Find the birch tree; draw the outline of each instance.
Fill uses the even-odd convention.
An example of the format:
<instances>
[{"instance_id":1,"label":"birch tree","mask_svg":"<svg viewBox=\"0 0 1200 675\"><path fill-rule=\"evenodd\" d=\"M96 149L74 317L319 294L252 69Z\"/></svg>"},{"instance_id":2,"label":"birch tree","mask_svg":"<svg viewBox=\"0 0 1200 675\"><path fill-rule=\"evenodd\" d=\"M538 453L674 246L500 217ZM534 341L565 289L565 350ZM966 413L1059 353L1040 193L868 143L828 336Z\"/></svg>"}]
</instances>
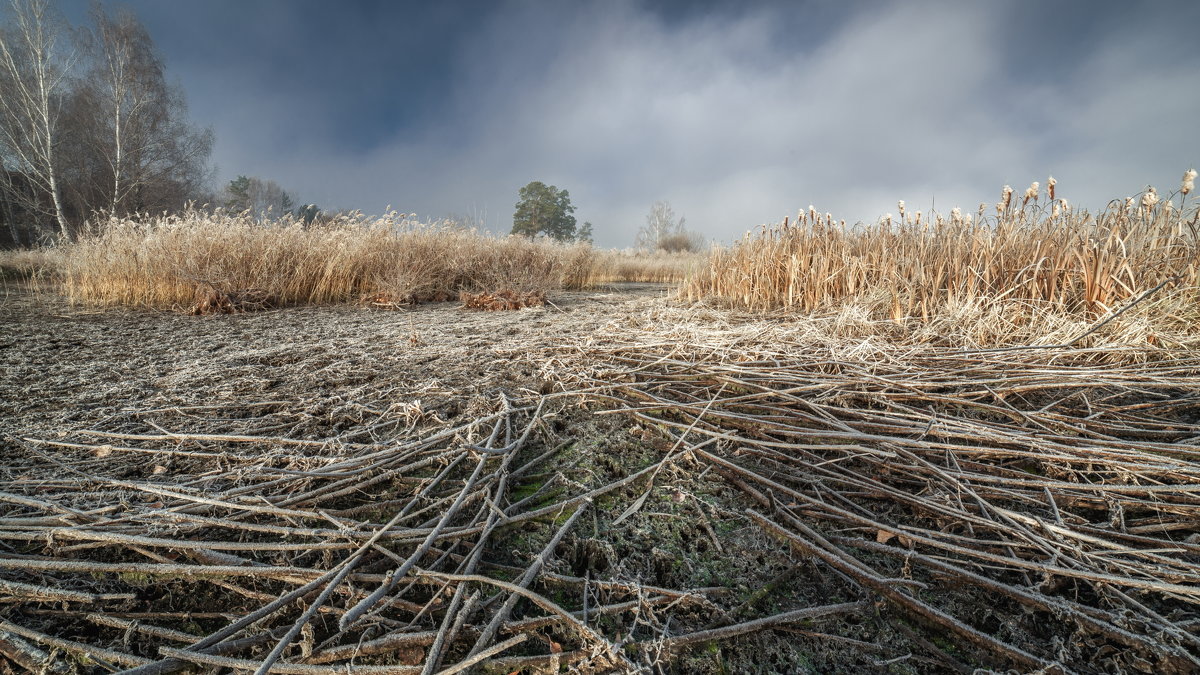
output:
<instances>
[{"instance_id":1,"label":"birch tree","mask_svg":"<svg viewBox=\"0 0 1200 675\"><path fill-rule=\"evenodd\" d=\"M5 24L0 29L0 141L6 161L5 169L24 176L50 199L49 209L63 237L69 238L71 233L63 206L58 150L60 142L60 123L63 94L74 58L74 52L66 42L64 23L52 9L48 0L10 0ZM26 190L6 190L6 197L34 212L47 210L35 190L32 199ZM4 184L10 186L15 182L7 179Z\"/></svg>"},{"instance_id":2,"label":"birch tree","mask_svg":"<svg viewBox=\"0 0 1200 675\"><path fill-rule=\"evenodd\" d=\"M675 214L669 203L664 201L658 201L652 207L647 217L645 226L638 232L635 244L638 248L656 252L667 238L684 232L684 217L676 218Z\"/></svg>"},{"instance_id":3,"label":"birch tree","mask_svg":"<svg viewBox=\"0 0 1200 675\"><path fill-rule=\"evenodd\" d=\"M194 129L187 121L186 105L181 91L167 83L163 62L147 30L128 9L111 16L98 4L92 12L94 27L88 41L89 67L72 100L70 123L74 143L82 146L74 153L78 198L84 210L106 210L115 214L176 208L205 181L212 140L210 131Z\"/></svg>"}]
</instances>

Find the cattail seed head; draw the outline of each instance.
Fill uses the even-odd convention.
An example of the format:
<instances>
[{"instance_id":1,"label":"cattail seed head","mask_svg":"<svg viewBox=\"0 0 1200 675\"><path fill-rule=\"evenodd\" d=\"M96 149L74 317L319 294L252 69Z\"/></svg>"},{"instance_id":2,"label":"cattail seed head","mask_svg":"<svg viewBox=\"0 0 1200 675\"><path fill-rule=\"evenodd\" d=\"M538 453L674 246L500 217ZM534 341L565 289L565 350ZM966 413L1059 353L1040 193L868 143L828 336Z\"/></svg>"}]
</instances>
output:
<instances>
[{"instance_id":1,"label":"cattail seed head","mask_svg":"<svg viewBox=\"0 0 1200 675\"><path fill-rule=\"evenodd\" d=\"M1141 201L1141 205L1147 212L1152 211L1159 200L1156 190L1151 186L1144 192Z\"/></svg>"},{"instance_id":2,"label":"cattail seed head","mask_svg":"<svg viewBox=\"0 0 1200 675\"><path fill-rule=\"evenodd\" d=\"M1055 188L1057 181L1053 176L1049 176L1047 182L1048 199L1052 201L1055 199Z\"/></svg>"},{"instance_id":3,"label":"cattail seed head","mask_svg":"<svg viewBox=\"0 0 1200 675\"><path fill-rule=\"evenodd\" d=\"M1002 198L1001 202L997 204L997 213L1002 214L1007 210L1011 202L1011 198L1013 193L1013 189L1009 185L1005 185L1002 190Z\"/></svg>"},{"instance_id":4,"label":"cattail seed head","mask_svg":"<svg viewBox=\"0 0 1200 675\"><path fill-rule=\"evenodd\" d=\"M1182 180L1180 191L1185 196L1191 192L1194 188L1194 181L1197 176L1197 171L1193 169L1189 169L1185 173Z\"/></svg>"},{"instance_id":5,"label":"cattail seed head","mask_svg":"<svg viewBox=\"0 0 1200 675\"><path fill-rule=\"evenodd\" d=\"M1038 199L1039 187L1039 183L1035 180L1026 191L1024 197L1022 208L1031 200L1035 201Z\"/></svg>"},{"instance_id":6,"label":"cattail seed head","mask_svg":"<svg viewBox=\"0 0 1200 675\"><path fill-rule=\"evenodd\" d=\"M885 213L884 220L889 227L892 225L893 219L893 214L889 213Z\"/></svg>"},{"instance_id":7,"label":"cattail seed head","mask_svg":"<svg viewBox=\"0 0 1200 675\"><path fill-rule=\"evenodd\" d=\"M962 222L962 213L960 207L954 207L951 211L951 221L956 224Z\"/></svg>"}]
</instances>

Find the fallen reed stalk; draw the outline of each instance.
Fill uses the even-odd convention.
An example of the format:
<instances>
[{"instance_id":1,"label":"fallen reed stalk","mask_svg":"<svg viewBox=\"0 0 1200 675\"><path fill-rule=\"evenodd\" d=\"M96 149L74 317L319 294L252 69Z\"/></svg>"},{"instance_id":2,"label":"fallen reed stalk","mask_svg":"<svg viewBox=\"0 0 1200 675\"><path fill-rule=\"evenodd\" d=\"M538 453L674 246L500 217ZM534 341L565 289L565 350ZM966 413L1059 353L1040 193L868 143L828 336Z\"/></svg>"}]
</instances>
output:
<instances>
[{"instance_id":1,"label":"fallen reed stalk","mask_svg":"<svg viewBox=\"0 0 1200 675\"><path fill-rule=\"evenodd\" d=\"M563 381L611 411L660 428L686 454L760 505L746 513L765 531L856 581L864 597L882 596L894 611L939 633L956 634L960 648L983 653L985 662L1028 668L1074 669L1105 644L1113 645L1112 667L1183 673L1200 668L1200 640L1191 628L1200 620L1200 492L1200 460L1194 416L1200 409L1200 360L1192 353L1161 354L1156 360L1107 362L1093 350L1010 351L975 355L945 348L875 345L872 352L854 359L833 357L821 347L780 341L766 330L748 338L673 342L617 336L586 345L590 368ZM1037 610L1063 620L1026 626L1023 639L995 634L976 607L955 603L953 587ZM1084 650L1055 650L1053 639L1091 645ZM928 584L929 579L951 580L950 586Z\"/></svg>"}]
</instances>

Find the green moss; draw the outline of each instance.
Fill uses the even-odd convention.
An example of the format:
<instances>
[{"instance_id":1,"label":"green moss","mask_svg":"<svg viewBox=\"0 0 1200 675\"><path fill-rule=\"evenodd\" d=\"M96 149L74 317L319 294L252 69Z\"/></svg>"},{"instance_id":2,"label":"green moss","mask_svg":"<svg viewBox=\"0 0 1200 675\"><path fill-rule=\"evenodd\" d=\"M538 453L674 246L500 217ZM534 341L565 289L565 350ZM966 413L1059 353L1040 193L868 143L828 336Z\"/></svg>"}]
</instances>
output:
<instances>
[{"instance_id":1,"label":"green moss","mask_svg":"<svg viewBox=\"0 0 1200 675\"><path fill-rule=\"evenodd\" d=\"M138 573L128 572L126 573L121 573L117 576L120 580L132 586L139 587L146 587L155 581L153 575Z\"/></svg>"}]
</instances>

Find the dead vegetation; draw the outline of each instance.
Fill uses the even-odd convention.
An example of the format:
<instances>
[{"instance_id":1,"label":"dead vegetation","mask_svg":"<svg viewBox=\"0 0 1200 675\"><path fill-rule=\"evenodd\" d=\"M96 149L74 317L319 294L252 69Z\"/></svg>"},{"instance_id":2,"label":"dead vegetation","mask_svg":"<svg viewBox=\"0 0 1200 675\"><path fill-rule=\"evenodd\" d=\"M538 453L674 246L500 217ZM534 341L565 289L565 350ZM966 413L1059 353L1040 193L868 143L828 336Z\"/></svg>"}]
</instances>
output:
<instances>
[{"instance_id":1,"label":"dead vegetation","mask_svg":"<svg viewBox=\"0 0 1200 675\"><path fill-rule=\"evenodd\" d=\"M598 250L593 252L583 268L586 272L581 277L581 282L576 288L594 287L605 283L622 282L678 284L704 267L707 257L705 253L676 252L658 251L651 253L608 250Z\"/></svg>"},{"instance_id":2,"label":"dead vegetation","mask_svg":"<svg viewBox=\"0 0 1200 675\"><path fill-rule=\"evenodd\" d=\"M584 672L970 672L974 671L1195 673L1200 667L1200 358L1196 358L1196 219L1148 198L1092 218L1056 204L1039 212L1033 187L1019 208L1007 191L996 222L911 218L858 232L838 229L814 213L712 257L713 268L689 282L691 291L747 311L624 300L610 293L547 307L544 280L595 279L594 251L519 240L479 242L460 232L347 229L316 232L234 222L227 233L263 242L222 248L226 273L179 258L158 279L213 279L178 303L209 314L351 299L390 310L458 296L463 307L425 307L404 314L312 307L199 322L175 315L41 316L47 328L24 326L0 344L7 389L27 391L22 403L1 401L0 655L29 670L166 672L217 667L279 673ZM348 266L410 234L379 264L314 286L300 282L312 242L341 237ZM121 344L133 332L164 350L156 356L90 352L95 341ZM101 390L117 363L140 400ZM271 258L286 284L258 284L261 255ZM128 242L171 236L169 223L158 223ZM175 240L150 259L160 262L186 249ZM171 371L185 357L195 363L191 380ZM190 330L197 343L183 350L174 340Z\"/></svg>"},{"instance_id":3,"label":"dead vegetation","mask_svg":"<svg viewBox=\"0 0 1200 675\"><path fill-rule=\"evenodd\" d=\"M1159 306L1159 322L1166 328L1197 321L1200 242L1197 202L1180 193L1177 206L1169 198L1160 200L1153 187L1135 198L1116 200L1098 215L1070 208L1051 187L1043 194L1034 183L1019 205L1007 186L993 216L981 205L978 213L971 214L955 209L950 216L906 211L901 201L898 218L889 214L876 223L849 226L811 208L793 221L767 227L727 249L715 249L704 269L689 279L684 292L691 300L709 300L744 309L824 312L855 305L871 318L928 322L963 305L1000 306L1007 312L1097 316L1113 310L1145 290L1166 283L1172 292L1170 303Z\"/></svg>"},{"instance_id":4,"label":"dead vegetation","mask_svg":"<svg viewBox=\"0 0 1200 675\"><path fill-rule=\"evenodd\" d=\"M530 307L539 307L546 304L546 298L544 293L540 291L521 293L511 290L502 290L492 293L476 293L462 292L459 298L465 308L489 311L496 311L515 310Z\"/></svg>"},{"instance_id":5,"label":"dead vegetation","mask_svg":"<svg viewBox=\"0 0 1200 675\"><path fill-rule=\"evenodd\" d=\"M228 291L220 291L214 284L202 283L197 289L192 303L187 313L194 315L231 314L266 310L279 306L278 300L268 292L260 289L244 289Z\"/></svg>"},{"instance_id":6,"label":"dead vegetation","mask_svg":"<svg viewBox=\"0 0 1200 675\"><path fill-rule=\"evenodd\" d=\"M137 365L139 373L194 358L197 380L178 380L168 398L114 399L35 425L30 410L7 416L0 565L5 603L0 639L13 662L75 669L225 667L253 670L278 655L271 672L425 672L474 662L486 672L605 671L740 672L755 669L917 673L1002 669L1062 671L1192 672L1200 660L1196 474L1200 364L1193 355L1153 347L979 352L811 335L801 326L649 305L586 315L588 305L564 303L564 312L479 313L434 306L401 315L318 307L192 324L187 317L122 313L88 320L142 322L147 342L162 342L163 356ZM188 330L262 336L221 358L208 341L183 350L170 341ZM506 365L525 379L478 382L482 363ZM530 321L561 318L538 333L518 333L489 351L488 342ZM414 365L452 349L455 321L467 322L466 343L420 372ZM283 320L296 323L295 345L268 331ZM105 331L53 349L60 355L104 339ZM464 369L457 380L418 384L455 364ZM47 376L32 363L14 368L40 386Z\"/></svg>"},{"instance_id":7,"label":"dead vegetation","mask_svg":"<svg viewBox=\"0 0 1200 675\"><path fill-rule=\"evenodd\" d=\"M259 221L244 215L193 211L174 216L108 221L91 234L63 248L60 272L65 292L74 301L90 304L164 308L201 308L202 312L225 311L238 305L233 296L240 294L244 310L253 306L248 289L274 306L362 301L395 306L458 297L460 292L483 293L510 289L520 293L542 293L562 287L569 264L586 266L592 250L519 237L495 238L440 223L423 224L396 213L374 219L351 215L328 223L308 225L288 219Z\"/></svg>"},{"instance_id":8,"label":"dead vegetation","mask_svg":"<svg viewBox=\"0 0 1200 675\"><path fill-rule=\"evenodd\" d=\"M1150 362L1115 365L1093 351L1012 351L983 354L944 349L882 349L852 360L760 337L754 341L655 344L612 340L588 346L597 370L564 386L586 388L607 409L661 428L674 442L662 459L729 482L756 503L743 514L784 546L854 581L859 599L881 599L894 617L924 628L930 642L948 646L925 652L948 670L963 670L963 655L991 666L1069 673L1102 664L1107 672L1186 673L1200 669L1200 543L1197 459L1200 360L1193 354L1164 355ZM964 602L964 596L989 599L982 605Z\"/></svg>"},{"instance_id":9,"label":"dead vegetation","mask_svg":"<svg viewBox=\"0 0 1200 675\"><path fill-rule=\"evenodd\" d=\"M287 217L278 220L254 219L242 213L188 211L179 215L110 220L51 255L6 255L0 263L15 274L27 275L34 265L45 275L61 279L63 291L74 301L94 305L120 305L163 309L178 308L203 313L253 310L255 302L248 294L260 296L264 307L355 302L386 309L454 299L464 293L473 295L511 292L530 299L560 289L578 290L621 281L679 282L700 259L692 255L627 256L582 245L566 245L544 239L491 236L444 223L422 223L396 213L373 219L356 214L310 226Z\"/></svg>"}]
</instances>

